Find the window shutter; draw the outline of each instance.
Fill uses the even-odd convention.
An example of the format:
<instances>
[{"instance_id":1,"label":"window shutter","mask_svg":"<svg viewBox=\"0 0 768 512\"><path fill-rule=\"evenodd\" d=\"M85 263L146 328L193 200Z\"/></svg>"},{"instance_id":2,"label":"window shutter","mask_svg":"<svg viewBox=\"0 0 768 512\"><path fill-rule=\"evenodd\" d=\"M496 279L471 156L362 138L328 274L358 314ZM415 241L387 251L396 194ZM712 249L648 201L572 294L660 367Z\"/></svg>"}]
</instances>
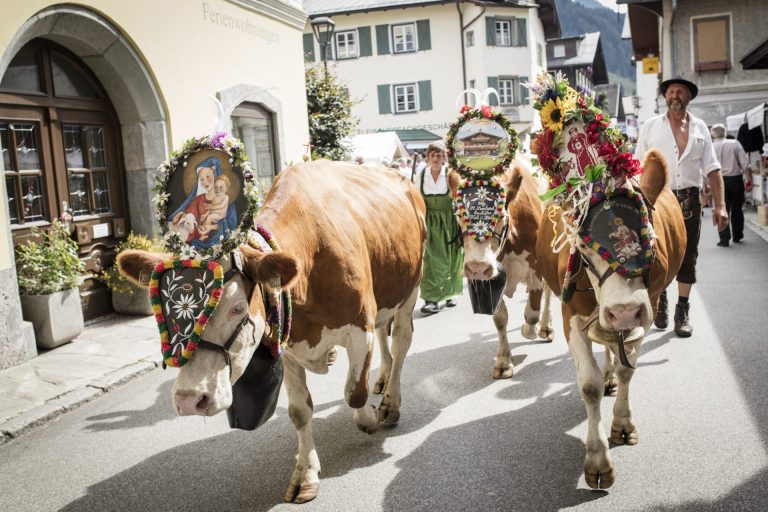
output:
<instances>
[{"instance_id":1,"label":"window shutter","mask_svg":"<svg viewBox=\"0 0 768 512\"><path fill-rule=\"evenodd\" d=\"M488 83L488 87L492 88L498 92L498 77L493 76L487 78ZM491 95L489 99L490 106L498 106L499 104L498 100L496 95Z\"/></svg>"},{"instance_id":2,"label":"window shutter","mask_svg":"<svg viewBox=\"0 0 768 512\"><path fill-rule=\"evenodd\" d=\"M359 56L363 57L372 56L372 48L371 31L370 27L358 27L359 47Z\"/></svg>"},{"instance_id":3,"label":"window shutter","mask_svg":"<svg viewBox=\"0 0 768 512\"><path fill-rule=\"evenodd\" d=\"M417 30L418 46L418 50L431 50L430 24L429 20L416 20Z\"/></svg>"},{"instance_id":4,"label":"window shutter","mask_svg":"<svg viewBox=\"0 0 768 512\"><path fill-rule=\"evenodd\" d=\"M377 54L381 55L390 54L389 37L389 25L376 25L377 49Z\"/></svg>"},{"instance_id":5,"label":"window shutter","mask_svg":"<svg viewBox=\"0 0 768 512\"><path fill-rule=\"evenodd\" d=\"M517 28L517 46L523 47L527 46L527 28L526 22L528 21L524 18L516 18Z\"/></svg>"},{"instance_id":6,"label":"window shutter","mask_svg":"<svg viewBox=\"0 0 768 512\"><path fill-rule=\"evenodd\" d=\"M431 83L430 79L425 81L419 81L418 84L419 106L420 111L432 110Z\"/></svg>"},{"instance_id":7,"label":"window shutter","mask_svg":"<svg viewBox=\"0 0 768 512\"><path fill-rule=\"evenodd\" d=\"M381 114L387 114L392 113L390 91L390 87L387 83L383 85L377 85L378 94L379 112Z\"/></svg>"},{"instance_id":8,"label":"window shutter","mask_svg":"<svg viewBox=\"0 0 768 512\"><path fill-rule=\"evenodd\" d=\"M496 46L496 17L486 17L486 40L487 46Z\"/></svg>"},{"instance_id":9,"label":"window shutter","mask_svg":"<svg viewBox=\"0 0 768 512\"><path fill-rule=\"evenodd\" d=\"M528 77L524 76L521 76L518 78L519 82L519 89L520 93L519 96L520 100L519 103L525 105L529 105L529 89L522 84L526 83L528 81Z\"/></svg>"},{"instance_id":10,"label":"window shutter","mask_svg":"<svg viewBox=\"0 0 768 512\"><path fill-rule=\"evenodd\" d=\"M314 41L314 36L312 33L306 34L306 32L303 36L304 60L306 62L315 62Z\"/></svg>"}]
</instances>

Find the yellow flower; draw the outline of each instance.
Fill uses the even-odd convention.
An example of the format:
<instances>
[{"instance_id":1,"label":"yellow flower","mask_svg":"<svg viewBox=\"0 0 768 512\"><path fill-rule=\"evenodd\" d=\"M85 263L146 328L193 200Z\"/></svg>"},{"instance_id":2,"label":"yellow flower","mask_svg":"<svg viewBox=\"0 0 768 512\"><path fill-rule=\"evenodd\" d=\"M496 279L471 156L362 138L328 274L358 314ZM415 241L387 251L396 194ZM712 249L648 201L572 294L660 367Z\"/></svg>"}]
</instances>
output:
<instances>
[{"instance_id":1,"label":"yellow flower","mask_svg":"<svg viewBox=\"0 0 768 512\"><path fill-rule=\"evenodd\" d=\"M579 96L578 92L572 88L568 86L566 95L563 101L563 110L567 112L567 111L576 109L577 104L577 100Z\"/></svg>"},{"instance_id":2,"label":"yellow flower","mask_svg":"<svg viewBox=\"0 0 768 512\"><path fill-rule=\"evenodd\" d=\"M563 127L563 120L565 113L562 103L559 97L554 100L550 99L540 112L542 124L547 128L555 132L560 132Z\"/></svg>"}]
</instances>

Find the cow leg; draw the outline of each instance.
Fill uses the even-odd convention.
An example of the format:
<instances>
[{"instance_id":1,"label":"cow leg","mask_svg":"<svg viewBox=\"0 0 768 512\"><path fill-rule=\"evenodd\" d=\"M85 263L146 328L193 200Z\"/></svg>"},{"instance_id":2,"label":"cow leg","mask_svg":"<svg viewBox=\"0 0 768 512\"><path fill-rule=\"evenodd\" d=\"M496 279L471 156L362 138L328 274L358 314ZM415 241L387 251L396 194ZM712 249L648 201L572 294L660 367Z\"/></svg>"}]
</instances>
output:
<instances>
[{"instance_id":1,"label":"cow leg","mask_svg":"<svg viewBox=\"0 0 768 512\"><path fill-rule=\"evenodd\" d=\"M604 385L604 396L616 396L617 384L615 372L616 365L618 364L617 358L609 347L605 347L605 359L603 371Z\"/></svg>"},{"instance_id":2,"label":"cow leg","mask_svg":"<svg viewBox=\"0 0 768 512\"><path fill-rule=\"evenodd\" d=\"M374 334L372 328L355 329L348 334L346 347L349 361L349 368L344 393L345 399L349 406L355 409L353 416L358 428L367 433L372 433L378 430L378 421L375 409L368 405L369 392L368 381L374 342Z\"/></svg>"},{"instance_id":3,"label":"cow leg","mask_svg":"<svg viewBox=\"0 0 768 512\"><path fill-rule=\"evenodd\" d=\"M392 355L389 347L388 334L390 322L386 326L375 329L377 340L379 345L381 362L377 374L377 378L375 383L373 392L376 394L380 394L384 392L388 382L392 366Z\"/></svg>"},{"instance_id":4,"label":"cow leg","mask_svg":"<svg viewBox=\"0 0 768 512\"><path fill-rule=\"evenodd\" d=\"M378 411L378 420L382 423L391 425L399 422L401 401L401 376L404 360L412 342L413 328L413 311L418 295L418 288L415 288L411 296L398 308L394 318L392 336L392 359L389 379L384 391L384 396Z\"/></svg>"},{"instance_id":5,"label":"cow leg","mask_svg":"<svg viewBox=\"0 0 768 512\"><path fill-rule=\"evenodd\" d=\"M313 438L312 427L313 403L307 386L305 369L301 366L286 353L283 358L284 364L284 381L288 396L288 414L296 429L298 437L298 451L296 464L287 489L284 496L286 502L304 503L313 499L317 496L319 489L319 474L321 469Z\"/></svg>"},{"instance_id":6,"label":"cow leg","mask_svg":"<svg viewBox=\"0 0 768 512\"><path fill-rule=\"evenodd\" d=\"M497 310L493 315L493 319L498 335L498 347L492 374L493 379L509 378L512 377L514 369L511 357L511 353L508 341L507 333L508 319L508 309L503 298Z\"/></svg>"},{"instance_id":7,"label":"cow leg","mask_svg":"<svg viewBox=\"0 0 768 512\"><path fill-rule=\"evenodd\" d=\"M603 393L603 382L601 372L593 356L591 343L579 328L579 317L575 315L570 320L570 334L568 342L570 351L576 367L578 387L587 412L588 428L586 443L586 454L584 466L584 474L587 485L592 488L609 488L613 483L615 478L613 461L609 453L609 445L601 421L600 403Z\"/></svg>"},{"instance_id":8,"label":"cow leg","mask_svg":"<svg viewBox=\"0 0 768 512\"><path fill-rule=\"evenodd\" d=\"M618 391L613 409L613 419L611 427L611 441L616 444L621 444L634 445L638 443L639 438L635 423L632 418L628 394L630 381L634 373L634 369L617 364L615 371L616 376L618 380ZM626 345L627 358L631 365L636 367L636 363L639 351L640 342ZM611 346L613 351L614 347L618 351L618 347ZM619 357L615 353L614 358Z\"/></svg>"},{"instance_id":9,"label":"cow leg","mask_svg":"<svg viewBox=\"0 0 768 512\"><path fill-rule=\"evenodd\" d=\"M554 330L552 326L551 307L551 301L552 291L541 278L537 278L542 281L543 289L543 306L541 312L541 317L539 325L539 337L548 342L553 341L554 335Z\"/></svg>"},{"instance_id":10,"label":"cow leg","mask_svg":"<svg viewBox=\"0 0 768 512\"><path fill-rule=\"evenodd\" d=\"M528 297L524 314L525 322L521 330L524 337L534 341L537 337L537 325L540 319L541 302L543 287L543 283L541 279L537 279L533 271L528 271L527 288L527 293Z\"/></svg>"}]
</instances>

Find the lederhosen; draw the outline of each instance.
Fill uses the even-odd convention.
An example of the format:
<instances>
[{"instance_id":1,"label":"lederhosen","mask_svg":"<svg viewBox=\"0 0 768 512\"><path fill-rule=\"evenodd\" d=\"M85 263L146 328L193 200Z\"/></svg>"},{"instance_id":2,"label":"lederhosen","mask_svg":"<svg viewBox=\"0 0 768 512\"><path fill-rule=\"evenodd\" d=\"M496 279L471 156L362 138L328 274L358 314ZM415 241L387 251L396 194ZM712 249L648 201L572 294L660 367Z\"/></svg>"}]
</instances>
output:
<instances>
[{"instance_id":1,"label":"lederhosen","mask_svg":"<svg viewBox=\"0 0 768 512\"><path fill-rule=\"evenodd\" d=\"M701 228L701 206L698 187L690 187L686 188L674 190L673 191L681 207L687 235L687 243L683 261L677 276L677 281L686 284L692 284L696 282L696 264L698 253L698 246Z\"/></svg>"}]
</instances>

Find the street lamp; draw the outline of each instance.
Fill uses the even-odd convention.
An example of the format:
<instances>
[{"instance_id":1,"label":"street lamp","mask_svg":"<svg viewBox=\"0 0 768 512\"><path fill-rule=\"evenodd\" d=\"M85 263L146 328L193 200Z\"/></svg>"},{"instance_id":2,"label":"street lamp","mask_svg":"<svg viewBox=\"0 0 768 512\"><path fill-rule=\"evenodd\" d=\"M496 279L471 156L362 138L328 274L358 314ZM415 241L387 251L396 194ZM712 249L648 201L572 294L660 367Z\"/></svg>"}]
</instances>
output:
<instances>
[{"instance_id":1,"label":"street lamp","mask_svg":"<svg viewBox=\"0 0 768 512\"><path fill-rule=\"evenodd\" d=\"M319 17L311 20L312 29L315 37L321 49L322 55L322 59L324 64L325 76L327 82L327 46L331 43L335 28L335 22L327 17Z\"/></svg>"}]
</instances>

